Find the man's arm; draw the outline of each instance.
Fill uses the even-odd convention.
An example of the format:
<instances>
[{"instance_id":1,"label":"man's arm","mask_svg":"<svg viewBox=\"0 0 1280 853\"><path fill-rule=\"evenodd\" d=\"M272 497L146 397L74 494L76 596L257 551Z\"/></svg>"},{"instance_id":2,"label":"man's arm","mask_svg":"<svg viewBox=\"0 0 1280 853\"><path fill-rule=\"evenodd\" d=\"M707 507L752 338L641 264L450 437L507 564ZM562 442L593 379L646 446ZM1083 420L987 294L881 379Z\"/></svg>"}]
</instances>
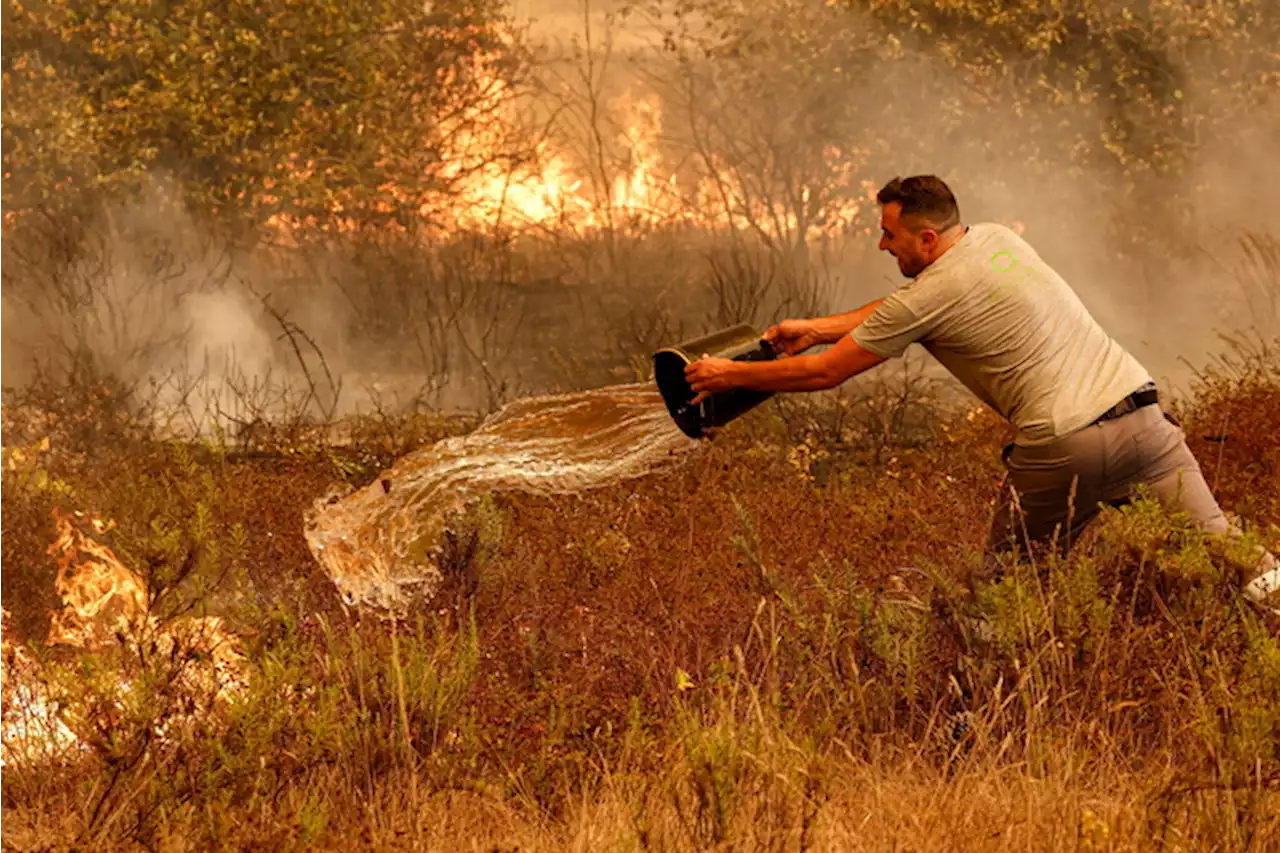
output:
<instances>
[{"instance_id":1,"label":"man's arm","mask_svg":"<svg viewBox=\"0 0 1280 853\"><path fill-rule=\"evenodd\" d=\"M863 349L846 333L830 350L814 355L800 355L774 361L742 362L716 358L704 358L686 365L685 374L696 394L695 404L711 394L734 388L742 388L772 392L815 391L834 387L847 379L881 363L885 358Z\"/></svg>"},{"instance_id":2,"label":"man's arm","mask_svg":"<svg viewBox=\"0 0 1280 853\"><path fill-rule=\"evenodd\" d=\"M884 300L878 299L855 310L812 320L820 338L821 343L831 344L836 343L848 334L876 310Z\"/></svg>"},{"instance_id":3,"label":"man's arm","mask_svg":"<svg viewBox=\"0 0 1280 853\"><path fill-rule=\"evenodd\" d=\"M766 330L763 336L780 355L797 355L816 345L835 343L847 335L875 311L884 300L877 300L859 309L841 314L818 318L786 320Z\"/></svg>"}]
</instances>

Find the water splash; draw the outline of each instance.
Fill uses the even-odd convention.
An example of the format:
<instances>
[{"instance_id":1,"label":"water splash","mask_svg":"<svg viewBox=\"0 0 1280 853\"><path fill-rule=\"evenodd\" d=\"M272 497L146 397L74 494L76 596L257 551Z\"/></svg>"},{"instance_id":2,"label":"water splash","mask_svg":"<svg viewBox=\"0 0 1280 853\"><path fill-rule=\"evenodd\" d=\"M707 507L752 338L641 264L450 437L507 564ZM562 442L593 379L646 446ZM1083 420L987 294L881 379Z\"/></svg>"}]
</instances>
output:
<instances>
[{"instance_id":1,"label":"water splash","mask_svg":"<svg viewBox=\"0 0 1280 853\"><path fill-rule=\"evenodd\" d=\"M442 578L437 563L449 518L488 492L518 491L536 494L574 493L676 465L697 443L679 432L654 386L636 383L571 394L529 398L510 403L468 435L448 439L405 456L370 485L343 497L332 495L318 501L306 518L305 535L312 552L348 602L400 610L411 601L432 597Z\"/></svg>"}]
</instances>

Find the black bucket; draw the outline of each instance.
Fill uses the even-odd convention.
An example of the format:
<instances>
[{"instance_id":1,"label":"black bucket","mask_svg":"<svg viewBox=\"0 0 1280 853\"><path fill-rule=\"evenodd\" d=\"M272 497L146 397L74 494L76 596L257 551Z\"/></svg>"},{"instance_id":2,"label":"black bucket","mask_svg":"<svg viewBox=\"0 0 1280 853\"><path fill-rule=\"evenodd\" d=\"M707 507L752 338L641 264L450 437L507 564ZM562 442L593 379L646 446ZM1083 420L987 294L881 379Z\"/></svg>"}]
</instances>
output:
<instances>
[{"instance_id":1,"label":"black bucket","mask_svg":"<svg viewBox=\"0 0 1280 853\"><path fill-rule=\"evenodd\" d=\"M691 403L695 395L685 378L684 368L703 354L740 361L765 361L775 359L776 355L771 345L761 339L751 326L742 324L659 350L653 356L656 382L671 415L680 429L692 438L701 438L707 429L723 425L743 414L770 397L773 393L738 388L712 395L696 406Z\"/></svg>"}]
</instances>

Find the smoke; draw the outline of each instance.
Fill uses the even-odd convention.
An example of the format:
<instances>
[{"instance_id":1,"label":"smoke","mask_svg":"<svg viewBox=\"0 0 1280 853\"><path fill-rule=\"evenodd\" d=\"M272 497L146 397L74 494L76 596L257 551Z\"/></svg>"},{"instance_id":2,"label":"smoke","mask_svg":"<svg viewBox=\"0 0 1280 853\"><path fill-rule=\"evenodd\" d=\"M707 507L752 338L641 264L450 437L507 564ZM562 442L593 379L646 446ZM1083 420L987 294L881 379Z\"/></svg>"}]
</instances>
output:
<instances>
[{"instance_id":1,"label":"smoke","mask_svg":"<svg viewBox=\"0 0 1280 853\"><path fill-rule=\"evenodd\" d=\"M1102 324L1168 386L1185 386L1192 368L1223 348L1222 334L1251 329L1273 335L1277 323L1276 300L1260 290L1280 288L1275 269L1241 273L1249 262L1239 241L1246 234L1280 234L1279 167L1274 155L1280 120L1260 84L1265 57L1233 57L1233 46L1174 49L1148 57L1165 67L1163 106L1084 97L1067 79L1045 83L1015 70L980 88L953 68L932 33L904 43L869 17L843 12L839 25L866 35L867 40L900 45L896 56L861 69L832 103L830 114L856 116L838 142L871 150L861 174L877 186L895 175L934 173L945 177L956 192L967 221L1021 221L1027 239L1069 281ZM884 294L900 281L890 259L866 250L875 237L854 235L866 245L844 253L838 266L844 284L839 311ZM1156 162L1174 165L1162 173L1146 172L1111 139L1117 116L1133 123L1132 136L1152 135ZM1157 113L1171 120L1187 119L1182 133L1164 140L1142 125ZM812 10L809 3L758 6L763 27L773 9ZM1062 86L1052 97L1027 98L1027 87ZM1164 156L1160 146L1179 148L1180 156ZM772 73L762 56L758 80Z\"/></svg>"},{"instance_id":2,"label":"smoke","mask_svg":"<svg viewBox=\"0 0 1280 853\"><path fill-rule=\"evenodd\" d=\"M91 358L99 368L132 383L150 378L218 336L211 328L217 315L210 310L230 285L233 259L225 247L218 246L185 211L170 183L157 178L135 203L106 208L93 226L75 232L66 221L34 227L4 241L4 334L9 370L4 379L7 385L21 384L39 366L67 368L76 361Z\"/></svg>"},{"instance_id":3,"label":"smoke","mask_svg":"<svg viewBox=\"0 0 1280 853\"><path fill-rule=\"evenodd\" d=\"M256 253L243 251L216 237L187 212L173 183L157 177L134 202L108 207L69 244L58 231L65 223L45 231L33 229L5 242L3 311L6 388L91 365L97 373L112 376L134 389L138 401L154 406L162 421L180 431L201 433L216 427L229 428L259 416L283 414L291 401L285 387L298 379L298 364L281 345L279 327L263 300L281 278Z\"/></svg>"},{"instance_id":4,"label":"smoke","mask_svg":"<svg viewBox=\"0 0 1280 853\"><path fill-rule=\"evenodd\" d=\"M1070 108L1030 104L1012 92L1005 98L976 97L970 86L935 55L909 47L892 72L876 79L874 89L850 92L858 113L871 120L866 135L887 141L872 170L877 185L896 175L936 173L952 184L966 221L1020 222L1026 239L1068 280L1100 322L1167 385L1184 387L1192 368L1223 348L1221 333L1251 328L1274 329L1280 317L1257 309L1265 301L1255 292L1247 299L1239 273L1241 237L1246 232L1280 234L1280 211L1274 143L1280 128L1274 109L1232 115L1229 128L1203 129L1191 144L1184 170L1161 177L1147 177L1138 203L1126 197L1126 184L1140 180L1119 159L1083 161L1072 156L1075 147L1104 133L1108 105L1073 104ZM882 295L900 281L891 259L881 256L860 261L846 273L849 280L868 282L847 295L856 302ZM1204 102L1215 94L1200 91L1221 76L1202 59L1188 59L1173 75L1187 82L1178 96L1189 114L1213 114Z\"/></svg>"},{"instance_id":5,"label":"smoke","mask_svg":"<svg viewBox=\"0 0 1280 853\"><path fill-rule=\"evenodd\" d=\"M513 383L528 342L511 332L522 313L511 296L517 271L503 267L509 252L499 243L441 247L407 236L334 234L299 245L237 245L188 213L174 184L157 178L137 200L107 208L70 243L59 232L33 229L5 243L3 310L6 388L18 387L48 376L71 375L87 365L132 387L136 401L153 410L161 427L183 435L250 435L262 422L321 423L364 411L485 410L522 390Z\"/></svg>"},{"instance_id":6,"label":"smoke","mask_svg":"<svg viewBox=\"0 0 1280 853\"><path fill-rule=\"evenodd\" d=\"M186 422L190 429L248 422L260 415L328 417L385 405L486 408L514 395L636 378L652 349L704 330L714 316L708 258L727 251L751 258L761 245L797 264L786 241L740 228L731 242L680 232L596 236L556 232L556 222L518 240L500 238L447 249L437 242L332 240L299 249L227 246L183 210L170 184L158 178L152 191L134 204L109 211L73 252L5 243L4 344L10 386L29 380L33 363L63 362L84 353L134 383L160 389L165 408L200 407ZM939 173L954 187L966 221L1021 222L1027 239L1071 283L1097 318L1165 384L1184 385L1190 368L1221 348L1219 332L1276 327L1275 271L1252 269L1240 241L1245 232L1280 234L1276 111L1220 104L1221 60L1208 53L1180 55L1170 73L1179 82L1177 108L1206 119L1188 142L1185 166L1159 179L1134 175L1121 160L1076 155L1100 133L1114 106L1018 97L1018 79L977 91L929 41L901 43L873 19L840 12L839 22L868 44L897 44L896 55L844 74L822 94L824 106L795 128L770 114L812 94L803 76L786 78L784 57L728 58L748 82L722 92L720 152L755 192L826 191L839 182L858 215L852 232L825 236L800 254L807 273L824 279L831 311L847 310L886 293L901 281L891 258L876 252L874 188L896 175ZM655 180L690 172L706 136L708 104L680 90L690 66L662 47L662 34L640 15L616 16L624 4L521 0L511 10L539 43L548 75L574 84L544 87L545 115L564 115L555 153L576 169L557 191L633 178L651 152L625 131L637 123L623 113L639 104L659 104L661 135ZM601 135L580 120L597 112L565 100L583 95L583 22L590 19L594 45L611 44L610 63L595 68ZM767 35L787 8L822 24L823 3L750 5L756 28ZM855 164L845 176L814 164L817 133ZM1136 203L1125 188L1146 187Z\"/></svg>"}]
</instances>

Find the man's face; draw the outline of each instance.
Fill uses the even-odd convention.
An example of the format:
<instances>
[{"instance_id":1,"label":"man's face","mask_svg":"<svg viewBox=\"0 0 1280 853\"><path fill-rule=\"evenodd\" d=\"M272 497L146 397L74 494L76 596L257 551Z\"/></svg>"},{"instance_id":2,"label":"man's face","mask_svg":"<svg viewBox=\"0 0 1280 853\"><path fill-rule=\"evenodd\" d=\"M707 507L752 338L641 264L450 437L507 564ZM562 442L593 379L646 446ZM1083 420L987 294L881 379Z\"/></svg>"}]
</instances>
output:
<instances>
[{"instance_id":1,"label":"man's face","mask_svg":"<svg viewBox=\"0 0 1280 853\"><path fill-rule=\"evenodd\" d=\"M891 201L882 208L879 249L888 252L896 258L901 273L908 278L916 278L930 263L928 253L937 239L936 232L928 228L921 229L918 233L912 231L901 219L901 203Z\"/></svg>"}]
</instances>

